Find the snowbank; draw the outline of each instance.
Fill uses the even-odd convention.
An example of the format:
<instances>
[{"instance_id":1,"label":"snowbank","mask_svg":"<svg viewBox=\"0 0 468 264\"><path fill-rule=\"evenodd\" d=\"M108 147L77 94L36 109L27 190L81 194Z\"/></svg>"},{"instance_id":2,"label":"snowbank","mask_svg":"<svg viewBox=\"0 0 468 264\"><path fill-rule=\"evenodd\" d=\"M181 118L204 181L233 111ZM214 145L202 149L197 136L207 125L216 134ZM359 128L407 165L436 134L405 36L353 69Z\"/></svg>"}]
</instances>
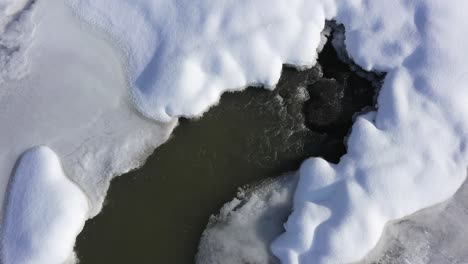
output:
<instances>
[{"instance_id":1,"label":"snowbank","mask_svg":"<svg viewBox=\"0 0 468 264\"><path fill-rule=\"evenodd\" d=\"M88 201L86 195L72 182L68 179L64 173L57 155L47 147L37 147L26 152L20 159L10 184L9 195L7 200L6 211L2 227L1 248L1 262L6 264L10 263L21 264L61 264L71 257L76 237L81 230L88 215Z\"/></svg>"},{"instance_id":2,"label":"snowbank","mask_svg":"<svg viewBox=\"0 0 468 264\"><path fill-rule=\"evenodd\" d=\"M337 19L346 25L346 44L351 55L357 63L368 69L374 68L388 72L378 100L379 111L358 118L348 141L348 152L336 167L319 159L311 159L304 162L300 170L300 178L294 200L294 210L285 226L286 231L272 246L274 252L284 263L300 263L312 260L316 263L343 263L360 260L376 244L387 221L405 216L423 208L446 200L456 191L465 178L468 159L466 144L468 134L466 74L468 54L464 52L457 37L468 33L468 27L459 27L455 33L451 28L455 25L464 25L464 16L460 10L465 2L441 6L436 1L392 2L374 2L361 6L343 6L338 10Z\"/></svg>"},{"instance_id":3,"label":"snowbank","mask_svg":"<svg viewBox=\"0 0 468 264\"><path fill-rule=\"evenodd\" d=\"M404 1L340 1L300 0L292 1L276 0L240 1L181 0L177 1L121 0L70 0L75 11L84 19L109 33L120 45L126 53L133 98L140 110L149 117L165 121L178 116L198 116L218 101L220 94L225 91L244 87L248 84L262 84L271 88L278 80L283 62L303 67L314 64L325 19L335 18L345 25L347 50L354 61L365 69L388 72L378 100L378 111L358 118L348 141L348 153L337 166L318 159L306 160L299 171L300 178L294 200L294 210L286 224L286 232L275 241L271 249L284 263L344 263L361 259L377 242L387 221L401 217L449 198L463 182L468 161L468 117L467 112L468 56L463 47L464 39L468 34L464 11L468 6L463 0L443 4L436 0Z\"/></svg>"}]
</instances>

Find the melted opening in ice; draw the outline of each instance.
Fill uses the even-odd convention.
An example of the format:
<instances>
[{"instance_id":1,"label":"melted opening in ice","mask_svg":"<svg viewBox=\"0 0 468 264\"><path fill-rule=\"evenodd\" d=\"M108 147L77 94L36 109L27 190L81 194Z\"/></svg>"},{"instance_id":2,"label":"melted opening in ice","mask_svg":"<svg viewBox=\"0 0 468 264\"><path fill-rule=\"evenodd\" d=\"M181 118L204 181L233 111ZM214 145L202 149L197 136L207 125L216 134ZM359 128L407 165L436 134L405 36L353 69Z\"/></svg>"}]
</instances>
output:
<instances>
[{"instance_id":1,"label":"melted opening in ice","mask_svg":"<svg viewBox=\"0 0 468 264\"><path fill-rule=\"evenodd\" d=\"M211 214L217 214L220 207L234 196L238 187L298 169L302 161L311 156L320 156L335 164L345 152L344 138L349 132L354 114L374 105L374 95L381 76L366 73L351 62L343 63L329 41L324 48L315 67L302 71L285 66L276 89L272 91L251 87L242 92L224 94L218 106L213 107L198 120L182 119L171 140L157 149L149 159L144 167L114 180L108 194L107 202L101 214L88 222L77 240L77 253L83 263L192 263L197 250L198 241ZM332 26L334 32L340 28Z\"/></svg>"}]
</instances>

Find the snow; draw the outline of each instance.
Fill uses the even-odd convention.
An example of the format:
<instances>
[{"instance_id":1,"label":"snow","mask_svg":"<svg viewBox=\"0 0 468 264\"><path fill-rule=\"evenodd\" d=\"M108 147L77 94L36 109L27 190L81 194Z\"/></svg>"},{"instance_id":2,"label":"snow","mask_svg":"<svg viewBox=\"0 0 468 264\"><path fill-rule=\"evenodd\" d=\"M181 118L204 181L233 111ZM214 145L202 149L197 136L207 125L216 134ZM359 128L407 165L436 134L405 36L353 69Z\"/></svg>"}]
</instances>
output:
<instances>
[{"instance_id":1,"label":"snow","mask_svg":"<svg viewBox=\"0 0 468 264\"><path fill-rule=\"evenodd\" d=\"M218 216L212 216L200 241L196 264L213 263L279 263L267 247L279 233L284 232L282 221L292 210L292 201L299 175L294 173L273 179L268 179L245 190L241 190L236 198L224 205ZM387 223L384 232L377 245L364 259L355 264L387 264L400 263L423 264L458 263L465 263L468 258L468 253L466 249L466 237L468 237L468 228L465 224L468 220L468 180L463 185L452 198L438 205L424 209L412 215Z\"/></svg>"},{"instance_id":2,"label":"snow","mask_svg":"<svg viewBox=\"0 0 468 264\"><path fill-rule=\"evenodd\" d=\"M468 34L464 14L468 4L463 1L454 1L443 5L438 1L367 1L363 0L335 1L265 1L189 1L71 0L72 7L83 19L109 33L120 45L127 55L129 76L134 101L144 114L158 120L167 120L179 116L197 117L218 101L221 92L242 88L249 84L261 84L271 88L278 81L282 63L305 67L314 64L325 19L334 18L345 25L347 50L355 62L367 70L384 71L388 73L378 99L378 111L358 118L348 141L348 153L337 166L318 159L306 159L300 170L300 178L294 200L294 209L285 226L287 231L272 244L272 251L285 263L344 263L359 260L376 245L387 221L399 218L448 199L463 182L468 161L468 152L466 146L468 132L467 101L467 54L463 48L464 39Z\"/></svg>"},{"instance_id":3,"label":"snow","mask_svg":"<svg viewBox=\"0 0 468 264\"><path fill-rule=\"evenodd\" d=\"M77 15L92 25L108 33L109 39L105 39L97 32L78 23L61 0L36 1L31 20L35 30L29 30L25 18L12 19L28 1L0 1L3 28L12 20L21 34L7 34L8 42L26 52L28 60L14 59L14 65L27 65L29 74L20 78L12 78L7 74L0 93L0 150L0 193L4 193L15 161L22 152L34 146L44 144L52 147L60 158L66 173L86 194L90 202L89 217L99 212L111 178L139 166L152 150L167 139L179 116L197 117L218 101L222 92L242 89L250 83L273 88L280 76L282 64L291 64L301 68L312 66L315 62L325 20L334 18L345 25L346 49L355 62L367 70L386 71L387 75L378 99L378 111L357 118L347 142L348 152L336 166L318 158L307 159L301 166L291 214L285 225L285 232L272 245L272 252L284 263L346 263L360 260L377 244L387 222L407 215L450 198L465 180L468 161L468 88L468 57L464 45L468 30L464 19L468 4L462 0L443 3L437 0L391 1L350 0L346 1L300 0L213 1L207 0L68 0ZM169 124L154 122L135 112L132 103L146 116ZM0 62L8 66L10 52ZM123 54L111 45L110 40L118 44Z\"/></svg>"},{"instance_id":4,"label":"snow","mask_svg":"<svg viewBox=\"0 0 468 264\"><path fill-rule=\"evenodd\" d=\"M14 16L15 16L22 12L26 6L32 2L31 0L0 0L0 14L3 14L0 18L0 28L2 32L4 28L8 23L10 23Z\"/></svg>"},{"instance_id":5,"label":"snow","mask_svg":"<svg viewBox=\"0 0 468 264\"><path fill-rule=\"evenodd\" d=\"M88 210L88 201L86 195L72 182L66 177L56 154L50 149L46 147L38 147L27 151L19 160L11 183L2 233L1 245L2 251L1 259L2 263L28 264L58 264L63 263L72 256L75 239L82 228L86 219Z\"/></svg>"},{"instance_id":6,"label":"snow","mask_svg":"<svg viewBox=\"0 0 468 264\"><path fill-rule=\"evenodd\" d=\"M22 26L10 28L17 33L10 35L11 39L20 50L25 50L27 60L20 63L27 65L29 71L20 78L6 78L0 86L0 214L5 215L6 193L15 163L22 153L35 146L45 145L51 148L59 157L65 173L86 195L89 201L85 218L95 216L100 210L112 178L140 166L156 147L166 141L178 121L176 119L168 123L155 122L144 117L134 108L128 94L129 89L122 60L121 52L113 46L98 32L82 25L62 0L39 0L34 3L27 12L28 16L19 16L15 22ZM49 247L43 252L51 254L56 251L54 247ZM62 192L62 199L67 200L67 192ZM44 243L48 242L48 236L43 236ZM35 192L40 202L40 192ZM1 230L6 225L2 221ZM16 71L22 69L11 67ZM6 37L3 33L0 38Z\"/></svg>"},{"instance_id":7,"label":"snow","mask_svg":"<svg viewBox=\"0 0 468 264\"><path fill-rule=\"evenodd\" d=\"M99 1L85 0L70 0L71 5L78 14L91 24L108 32L127 54L129 77L133 85L132 94L139 109L147 116L158 120L167 121L174 117L183 116L192 117L199 116L211 106L219 101L220 95L225 91L245 88L246 84L261 84L271 88L276 84L280 76L283 62L303 67L311 66L315 63L317 55L316 48L320 43L320 34L325 22L325 11L303 1L263 0L237 2L233 1L189 0L168 1L128 0L103 0Z\"/></svg>"},{"instance_id":8,"label":"snow","mask_svg":"<svg viewBox=\"0 0 468 264\"><path fill-rule=\"evenodd\" d=\"M18 79L24 76L28 71L28 64L26 58L26 54L28 46L33 34L33 28L30 17L32 13L28 11L32 5L32 1L26 0L17 0L13 1L9 0L0 0L0 85L8 79ZM4 89L0 90L0 96L2 93Z\"/></svg>"},{"instance_id":9,"label":"snow","mask_svg":"<svg viewBox=\"0 0 468 264\"><path fill-rule=\"evenodd\" d=\"M384 264L399 263L426 264L453 263L465 263L468 259L468 253L466 250L466 239L468 236L468 228L466 224L468 217L468 181L465 182L455 195L447 201L432 207L425 209L405 218L387 224L384 234L377 245L365 259L362 263L380 263Z\"/></svg>"}]
</instances>

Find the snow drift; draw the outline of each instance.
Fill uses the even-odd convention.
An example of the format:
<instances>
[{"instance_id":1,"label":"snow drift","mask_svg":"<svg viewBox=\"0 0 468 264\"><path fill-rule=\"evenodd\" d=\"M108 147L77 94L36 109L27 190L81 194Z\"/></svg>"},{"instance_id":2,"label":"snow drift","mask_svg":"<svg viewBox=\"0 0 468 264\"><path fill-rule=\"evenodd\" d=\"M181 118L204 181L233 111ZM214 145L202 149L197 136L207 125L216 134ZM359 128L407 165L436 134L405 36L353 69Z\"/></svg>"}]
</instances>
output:
<instances>
[{"instance_id":1,"label":"snow drift","mask_svg":"<svg viewBox=\"0 0 468 264\"><path fill-rule=\"evenodd\" d=\"M12 187L9 183L16 162L23 153L34 146L45 145L53 149L59 158L66 176L84 191L89 201L86 211L86 218L96 215L101 209L111 178L142 165L144 161L156 147L166 141L177 122L174 120L165 124L147 119L135 110L128 95L128 88L120 52L105 40L101 34L82 25L62 0L39 0L19 11L7 28L8 33L0 34L0 69L3 63L13 60L2 61L2 40L8 36L15 50L8 59L26 53L26 60L20 65L28 65L29 71L20 78L5 78L0 84L0 210L2 217L0 228L4 230L7 204L6 197L7 189ZM56 251L55 244L49 244L48 230L38 228L36 233L24 238L23 245L30 243L49 245L51 247L41 247L42 254L54 255ZM44 217L50 218L50 224L61 219L62 209L57 207L56 218L53 217L52 207L47 211L29 211L35 206L32 204L22 208L24 212L14 209L23 215L44 213ZM35 196L39 206L48 190L40 189L28 195ZM10 241L10 246L2 249L4 254L16 254L14 245ZM30 182L21 181L12 193L27 187L28 191L35 186L19 186ZM65 202L68 198L68 192L60 192L55 197L60 196ZM24 257L25 261L39 255L33 251L29 257ZM15 74L24 67L11 67ZM73 244L74 238L63 238ZM59 189L61 185L54 185L52 189ZM43 243L32 239L43 238ZM5 234L3 232L1 240L6 241ZM14 5L22 1L10 1ZM16 263L4 261L5 264ZM35 245L34 250L40 250ZM52 163L46 162L43 166Z\"/></svg>"},{"instance_id":2,"label":"snow drift","mask_svg":"<svg viewBox=\"0 0 468 264\"><path fill-rule=\"evenodd\" d=\"M37 147L26 152L19 161L10 185L8 203L2 228L1 249L1 263L30 264L55 264L63 263L71 258L76 237L81 230L87 217L88 211L88 201L86 195L72 182L68 179L64 173L57 155L47 147Z\"/></svg>"}]
</instances>

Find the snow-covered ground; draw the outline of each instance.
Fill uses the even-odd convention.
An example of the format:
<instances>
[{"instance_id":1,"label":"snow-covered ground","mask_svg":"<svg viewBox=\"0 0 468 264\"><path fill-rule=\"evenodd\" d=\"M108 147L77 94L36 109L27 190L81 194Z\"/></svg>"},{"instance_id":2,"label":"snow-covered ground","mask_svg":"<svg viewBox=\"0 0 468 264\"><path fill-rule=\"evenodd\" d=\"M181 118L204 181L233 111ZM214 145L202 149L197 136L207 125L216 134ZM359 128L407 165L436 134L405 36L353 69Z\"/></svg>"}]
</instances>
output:
<instances>
[{"instance_id":1,"label":"snow-covered ground","mask_svg":"<svg viewBox=\"0 0 468 264\"><path fill-rule=\"evenodd\" d=\"M43 143L55 151L63 164L65 174L87 194L91 209L86 214L92 216L99 211L111 177L138 166L151 151L167 138L178 116L197 117L218 101L223 92L257 84L272 88L278 81L283 63L304 67L312 66L317 58L316 50L323 42L320 37L326 19L336 19L346 27L346 49L355 62L367 70L386 71L387 75L378 99L378 111L357 118L347 143L348 152L336 166L318 158L308 159L302 164L293 201L293 210L285 225L285 232L272 243L272 252L284 263L345 263L360 260L377 244L387 222L407 215L450 198L465 180L468 161L468 54L465 50L465 39L468 34L465 11L468 7L466 0L443 2L436 0L356 0L338 1L316 0L265 0L245 1L223 0L67 0L78 16L108 35L108 40L77 21L61 0L37 0L31 8L28 1L0 0L3 30L13 30L8 41L14 49L0 50L2 64L11 65L9 58L26 70L26 77L5 74L0 95L0 176L0 193L4 193L14 164L22 151ZM34 30L27 30L28 21L15 16L23 6L34 10L31 20ZM132 103L146 116L169 124L158 123L142 117L133 107ZM123 56L111 45L112 41L123 50Z\"/></svg>"}]
</instances>

